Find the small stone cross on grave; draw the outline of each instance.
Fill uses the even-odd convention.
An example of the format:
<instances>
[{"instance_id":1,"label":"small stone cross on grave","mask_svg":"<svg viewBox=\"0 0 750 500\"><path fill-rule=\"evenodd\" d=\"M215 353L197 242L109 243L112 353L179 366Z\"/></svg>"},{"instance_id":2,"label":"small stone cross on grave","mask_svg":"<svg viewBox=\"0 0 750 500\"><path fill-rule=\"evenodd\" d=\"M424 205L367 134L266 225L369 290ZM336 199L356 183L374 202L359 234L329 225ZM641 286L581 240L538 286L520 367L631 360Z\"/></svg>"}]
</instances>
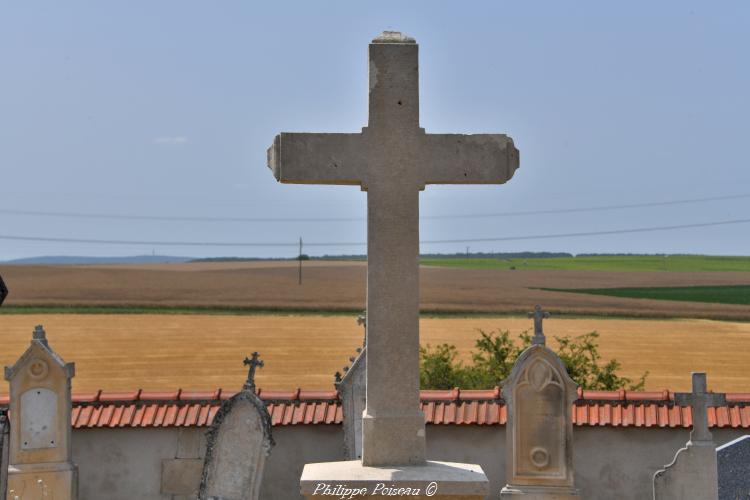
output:
<instances>
[{"instance_id":1,"label":"small stone cross on grave","mask_svg":"<svg viewBox=\"0 0 750 500\"><path fill-rule=\"evenodd\" d=\"M532 345L546 345L546 339L543 330L543 320L550 317L550 313L546 311L543 311L541 305L536 305L534 311L528 313L528 318L534 318L534 335L532 341Z\"/></svg>"},{"instance_id":2,"label":"small stone cross on grave","mask_svg":"<svg viewBox=\"0 0 750 500\"><path fill-rule=\"evenodd\" d=\"M372 41L369 47L369 123L360 133L280 133L268 150L268 165L279 183L353 185L367 192L367 362L366 407L363 423L363 464L368 466L425 463L425 419L420 409L419 376L419 193L428 184L503 184L512 177L519 164L519 153L509 136L498 134L426 134L419 122L419 83L418 46L414 39L397 32L386 31Z\"/></svg>"},{"instance_id":3,"label":"small stone cross on grave","mask_svg":"<svg viewBox=\"0 0 750 500\"><path fill-rule=\"evenodd\" d=\"M689 499L718 500L718 486L717 455L714 442L708 428L707 407L726 405L725 394L716 394L707 392L706 373L694 372L692 376L692 393L676 393L674 397L675 403L680 406L692 406L692 430L686 446L678 450L672 462L654 474L653 481L654 500L684 500Z\"/></svg>"},{"instance_id":4,"label":"small stone cross on grave","mask_svg":"<svg viewBox=\"0 0 750 500\"><path fill-rule=\"evenodd\" d=\"M694 372L692 375L692 393L675 393L674 397L675 403L681 406L691 406L692 410L692 421L693 425L690 437L690 443L707 442L714 441L708 427L707 408L710 407L722 406L726 404L725 394L711 393L707 391L706 374L701 372Z\"/></svg>"},{"instance_id":5,"label":"small stone cross on grave","mask_svg":"<svg viewBox=\"0 0 750 500\"><path fill-rule=\"evenodd\" d=\"M253 352L251 358L246 357L243 361L244 366L249 366L247 381L246 381L242 389L253 391L255 390L255 372L258 367L262 368L264 366L264 362L261 360L259 360L259 352Z\"/></svg>"}]
</instances>

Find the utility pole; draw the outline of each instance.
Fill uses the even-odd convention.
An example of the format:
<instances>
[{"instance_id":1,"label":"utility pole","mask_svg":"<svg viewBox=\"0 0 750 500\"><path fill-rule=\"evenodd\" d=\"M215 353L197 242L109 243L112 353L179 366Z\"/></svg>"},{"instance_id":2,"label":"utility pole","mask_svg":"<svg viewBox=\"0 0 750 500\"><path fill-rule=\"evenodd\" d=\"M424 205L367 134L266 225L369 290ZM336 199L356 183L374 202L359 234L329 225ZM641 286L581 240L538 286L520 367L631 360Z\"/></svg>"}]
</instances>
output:
<instances>
[{"instance_id":1,"label":"utility pole","mask_svg":"<svg viewBox=\"0 0 750 500\"><path fill-rule=\"evenodd\" d=\"M298 269L298 285L302 285L302 253L303 243L302 238L301 236L299 240Z\"/></svg>"},{"instance_id":2,"label":"utility pole","mask_svg":"<svg viewBox=\"0 0 750 500\"><path fill-rule=\"evenodd\" d=\"M468 260L469 256L469 251L470 247L468 246L466 246L466 257Z\"/></svg>"}]
</instances>

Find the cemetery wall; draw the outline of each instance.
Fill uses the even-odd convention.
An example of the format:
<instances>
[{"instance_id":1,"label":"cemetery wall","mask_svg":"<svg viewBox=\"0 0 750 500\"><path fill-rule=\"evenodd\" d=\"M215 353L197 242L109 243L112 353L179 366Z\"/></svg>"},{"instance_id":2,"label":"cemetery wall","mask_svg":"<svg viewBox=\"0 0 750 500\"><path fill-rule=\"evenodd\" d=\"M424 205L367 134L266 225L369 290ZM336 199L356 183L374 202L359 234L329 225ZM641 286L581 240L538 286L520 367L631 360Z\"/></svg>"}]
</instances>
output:
<instances>
[{"instance_id":1,"label":"cemetery wall","mask_svg":"<svg viewBox=\"0 0 750 500\"><path fill-rule=\"evenodd\" d=\"M203 428L126 428L122 429L77 429L73 431L73 459L79 465L80 485L80 500L129 500L136 498L143 500L180 500L184 497L161 494L163 461L173 460L179 453L181 438L202 436L207 430ZM582 498L636 500L651 497L653 473L671 461L675 453L689 438L689 429L618 427L574 427L574 457L576 485L581 490ZM274 427L273 433L276 443L266 464L261 496L265 500L299 500L299 478L305 463L344 460L342 425L295 425ZM427 425L427 454L429 459L481 464L490 481L494 499L505 484L505 427L498 425L489 426ZM717 446L745 434L743 429L713 429Z\"/></svg>"}]
</instances>

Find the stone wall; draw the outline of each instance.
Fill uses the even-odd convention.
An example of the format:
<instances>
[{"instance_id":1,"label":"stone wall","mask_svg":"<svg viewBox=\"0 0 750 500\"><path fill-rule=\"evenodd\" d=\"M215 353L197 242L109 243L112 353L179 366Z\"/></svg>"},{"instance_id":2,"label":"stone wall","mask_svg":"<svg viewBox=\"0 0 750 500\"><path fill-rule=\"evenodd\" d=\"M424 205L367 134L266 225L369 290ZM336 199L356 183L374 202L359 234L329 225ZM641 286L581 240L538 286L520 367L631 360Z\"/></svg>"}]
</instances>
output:
<instances>
[{"instance_id":1,"label":"stone wall","mask_svg":"<svg viewBox=\"0 0 750 500\"><path fill-rule=\"evenodd\" d=\"M162 469L164 461L172 461L179 456L180 443L201 436L207 429L144 428L129 429L83 429L73 431L73 458L79 467L80 485L80 500L133 500L183 500L184 497L162 494ZM651 477L655 471L670 462L678 448L684 446L690 432L686 429L654 428L576 427L574 431L574 457L576 484L584 498L638 500L651 497ZM276 445L267 461L261 496L264 500L291 500L299 498L299 479L304 463L342 460L344 456L342 427L337 425L296 425L273 428ZM505 428L501 426L481 426L431 425L427 427L428 459L480 464L491 481L492 498L496 498L505 482ZM713 429L713 433L717 446L747 433L740 429Z\"/></svg>"}]
</instances>

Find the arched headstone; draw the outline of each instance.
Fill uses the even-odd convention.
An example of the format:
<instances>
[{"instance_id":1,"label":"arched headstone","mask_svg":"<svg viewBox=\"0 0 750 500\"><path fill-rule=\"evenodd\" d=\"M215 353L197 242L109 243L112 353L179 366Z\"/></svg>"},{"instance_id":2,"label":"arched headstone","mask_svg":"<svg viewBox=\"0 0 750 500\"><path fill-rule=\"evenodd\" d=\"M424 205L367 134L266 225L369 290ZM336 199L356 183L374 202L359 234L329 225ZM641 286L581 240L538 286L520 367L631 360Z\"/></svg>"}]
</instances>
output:
<instances>
[{"instance_id":1,"label":"arched headstone","mask_svg":"<svg viewBox=\"0 0 750 500\"><path fill-rule=\"evenodd\" d=\"M5 378L10 384L10 443L7 488L7 498L14 500L35 500L41 498L53 498L57 500L72 500L77 498L77 468L72 462L71 439L71 379L74 375L74 365L63 361L49 346L44 329L38 325L34 331L31 345L13 366L5 368Z\"/></svg>"},{"instance_id":2,"label":"arched headstone","mask_svg":"<svg viewBox=\"0 0 750 500\"><path fill-rule=\"evenodd\" d=\"M519 356L508 379L503 382L503 395L507 410L506 437L506 485L501 492L501 498L520 495L561 500L580 497L574 485L574 472L572 458L572 422L570 412L571 405L576 398L577 385L568 375L564 365L557 355L546 347L541 321L548 316L538 305L533 315L535 322L534 343Z\"/></svg>"},{"instance_id":3,"label":"arched headstone","mask_svg":"<svg viewBox=\"0 0 750 500\"><path fill-rule=\"evenodd\" d=\"M207 448L199 496L200 500L258 500L266 458L274 444L271 432L271 419L264 403L255 393L254 375L256 368L264 366L256 351L251 358L245 358L245 364L250 366L248 379L242 391L223 403L215 417L207 437Z\"/></svg>"}]
</instances>

